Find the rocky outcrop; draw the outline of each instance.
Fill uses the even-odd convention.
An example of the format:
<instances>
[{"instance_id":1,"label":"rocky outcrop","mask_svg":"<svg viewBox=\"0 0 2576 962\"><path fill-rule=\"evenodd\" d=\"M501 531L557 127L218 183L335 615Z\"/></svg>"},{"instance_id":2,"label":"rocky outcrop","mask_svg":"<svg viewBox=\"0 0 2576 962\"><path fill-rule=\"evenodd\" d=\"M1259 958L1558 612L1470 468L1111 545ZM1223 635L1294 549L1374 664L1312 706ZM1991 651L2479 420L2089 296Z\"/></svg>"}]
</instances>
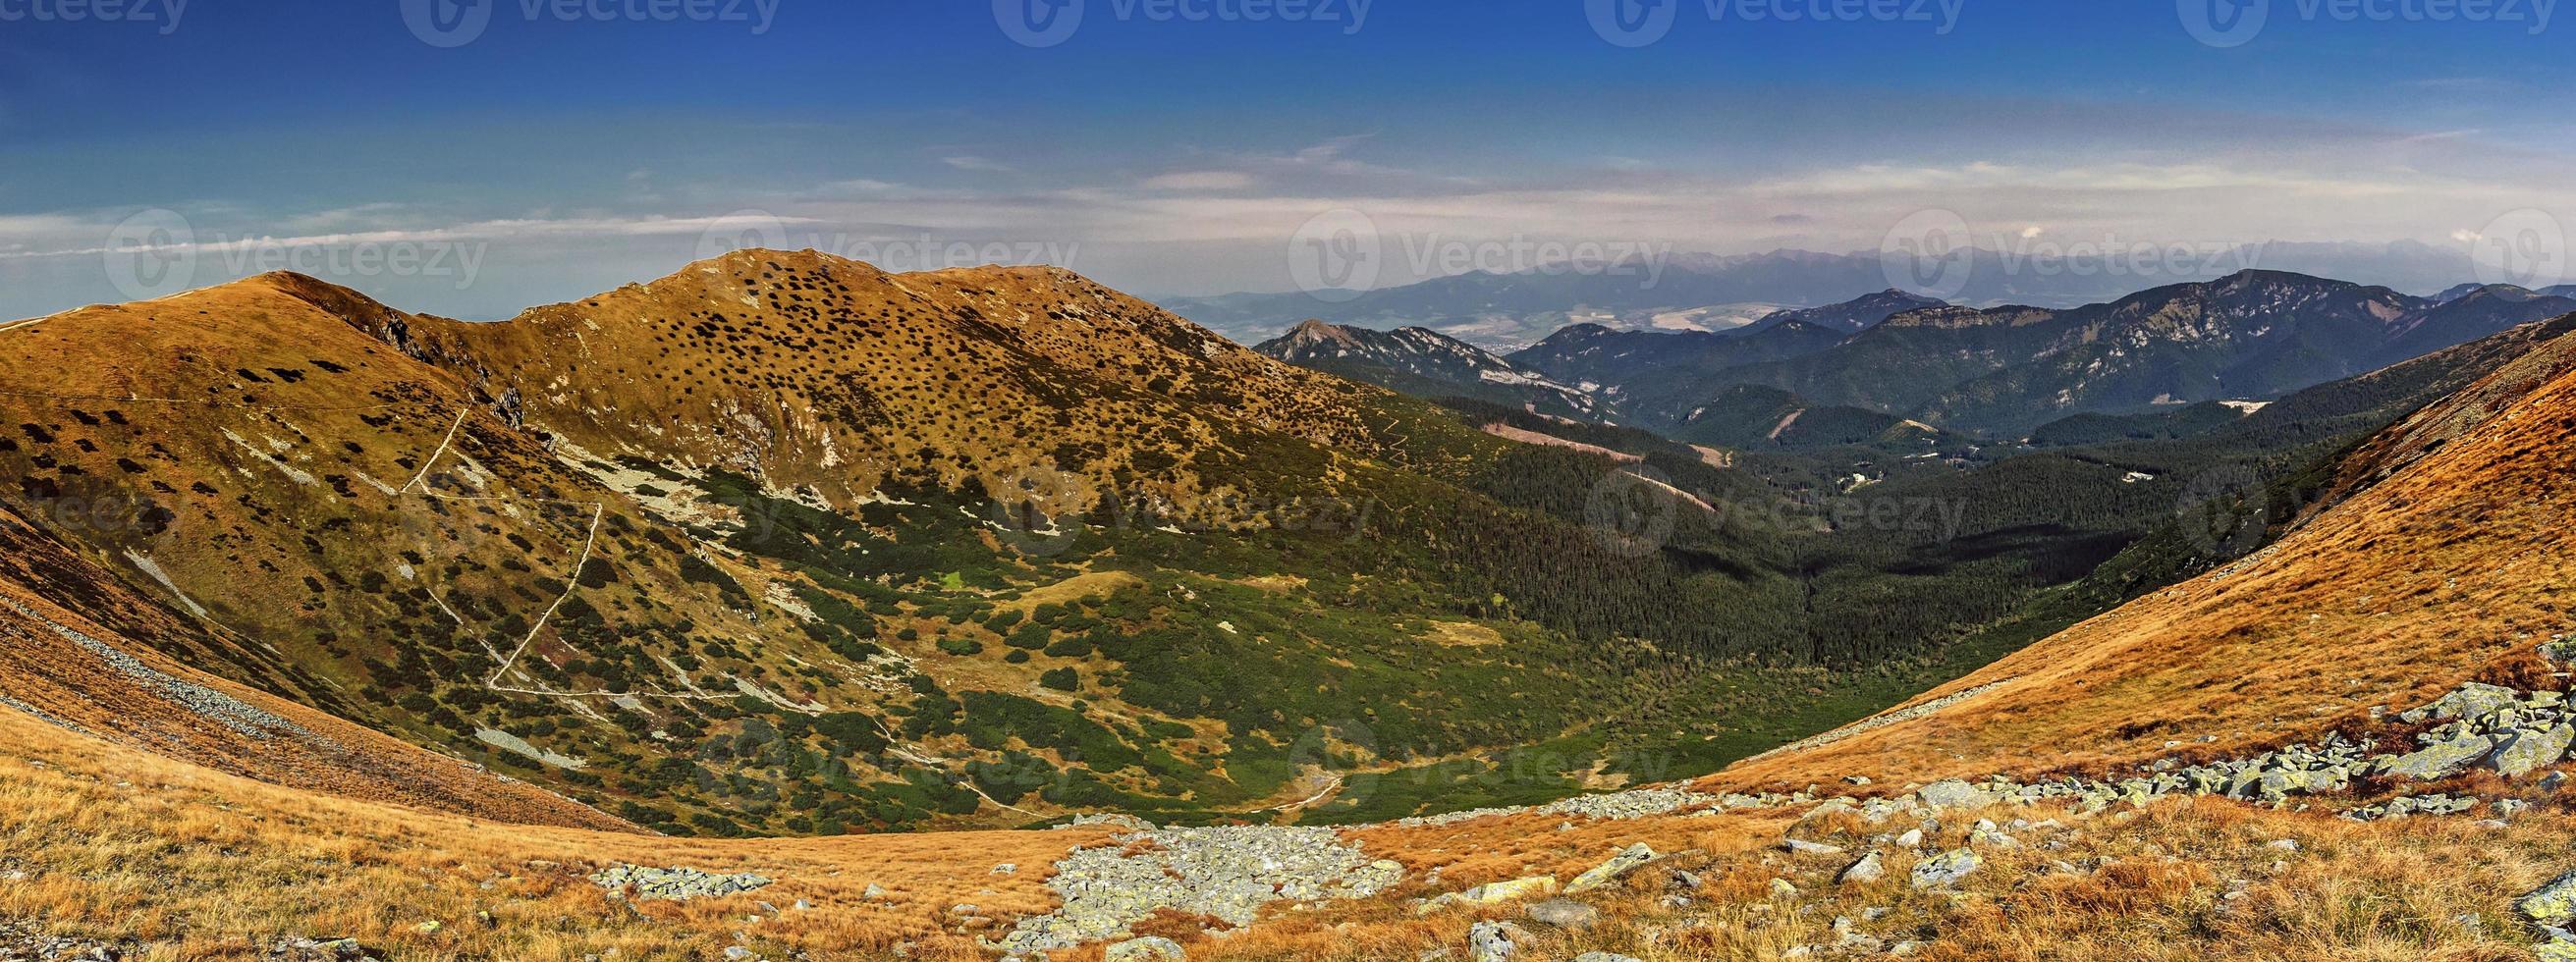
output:
<instances>
[{"instance_id":1,"label":"rocky outcrop","mask_svg":"<svg viewBox=\"0 0 2576 962\"><path fill-rule=\"evenodd\" d=\"M1402 880L1403 866L1390 861L1372 861L1328 828L1224 827L1133 832L1115 837L1110 845L1077 850L1058 863L1049 884L1063 901L1057 913L1024 918L994 947L1017 956L1130 936L1129 927L1161 910L1214 918L1229 926L1249 926L1272 903L1309 903L1370 897Z\"/></svg>"},{"instance_id":2,"label":"rocky outcrop","mask_svg":"<svg viewBox=\"0 0 2576 962\"><path fill-rule=\"evenodd\" d=\"M630 895L638 901L684 901L703 898L717 898L750 892L773 884L771 879L749 873L722 875L689 868L657 868L620 864L605 869L589 877L593 883L620 897Z\"/></svg>"},{"instance_id":3,"label":"rocky outcrop","mask_svg":"<svg viewBox=\"0 0 2576 962\"><path fill-rule=\"evenodd\" d=\"M1458 892L1448 893L1420 902L1416 907L1417 914L1427 914L1440 909L1453 906L1477 907L1502 904L1555 894L1559 891L1559 884L1553 876L1535 876L1480 885Z\"/></svg>"},{"instance_id":4,"label":"rocky outcrop","mask_svg":"<svg viewBox=\"0 0 2576 962\"><path fill-rule=\"evenodd\" d=\"M1529 814L1609 820L1623 820L1668 814L1685 809L1719 803L1721 798L1675 788L1648 788L1635 790L1575 797L1537 807L1486 808L1396 820L1393 824L1403 827L1438 827L1487 817Z\"/></svg>"}]
</instances>

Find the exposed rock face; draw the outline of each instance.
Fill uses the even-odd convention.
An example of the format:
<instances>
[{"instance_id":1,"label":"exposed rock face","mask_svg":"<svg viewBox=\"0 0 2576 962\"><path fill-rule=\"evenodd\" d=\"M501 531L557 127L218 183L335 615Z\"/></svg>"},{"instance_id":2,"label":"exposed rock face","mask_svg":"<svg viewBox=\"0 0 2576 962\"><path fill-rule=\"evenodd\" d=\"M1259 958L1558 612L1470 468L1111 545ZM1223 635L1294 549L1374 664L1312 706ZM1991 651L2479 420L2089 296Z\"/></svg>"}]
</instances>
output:
<instances>
[{"instance_id":1,"label":"exposed rock face","mask_svg":"<svg viewBox=\"0 0 2576 962\"><path fill-rule=\"evenodd\" d=\"M1112 845L1078 850L1056 865L1057 874L1048 881L1063 901L1055 914L1025 918L996 946L1007 953L1020 954L1067 948L1129 934L1128 927L1161 909L1212 917L1234 927L1251 924L1262 908L1274 902L1308 903L1369 897L1402 880L1403 868L1394 862L1370 860L1356 848L1341 843L1335 830L1324 828L1229 827L1138 832L1117 836Z\"/></svg>"},{"instance_id":2,"label":"exposed rock face","mask_svg":"<svg viewBox=\"0 0 2576 962\"><path fill-rule=\"evenodd\" d=\"M631 888L638 901L670 900L675 901L722 897L753 891L771 885L773 880L753 874L720 875L688 868L653 868L621 864L605 869L591 877L591 882L614 893L624 894Z\"/></svg>"}]
</instances>

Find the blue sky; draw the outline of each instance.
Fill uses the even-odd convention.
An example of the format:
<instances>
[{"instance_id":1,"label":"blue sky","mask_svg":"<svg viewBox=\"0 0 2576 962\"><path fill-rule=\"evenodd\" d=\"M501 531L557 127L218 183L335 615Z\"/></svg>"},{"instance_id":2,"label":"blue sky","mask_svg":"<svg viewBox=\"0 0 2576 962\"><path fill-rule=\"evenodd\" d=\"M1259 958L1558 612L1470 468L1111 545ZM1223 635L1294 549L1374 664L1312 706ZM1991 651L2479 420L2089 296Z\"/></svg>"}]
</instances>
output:
<instances>
[{"instance_id":1,"label":"blue sky","mask_svg":"<svg viewBox=\"0 0 2576 962\"><path fill-rule=\"evenodd\" d=\"M1054 0L1068 35L1037 35L1024 0L476 0L122 0L103 21L98 0L0 0L0 316L23 317L126 296L136 284L114 251L186 249L197 284L284 263L417 309L483 318L667 273L728 237L831 248L904 267L993 260L1058 262L1148 295L1289 289L1288 242L1318 215L1353 210L1407 247L1535 239L1667 245L1679 251L1865 250L1918 210L1953 211L1983 239L2205 244L2266 240L2467 243L2499 216L2576 223L2576 126L2557 0L2503 0L2470 14L2441 0L1660 0L1661 8L1623 0ZM1604 35L1595 11L1649 24L1649 34ZM1408 279L1424 261L1396 258L1381 283Z\"/></svg>"}]
</instances>

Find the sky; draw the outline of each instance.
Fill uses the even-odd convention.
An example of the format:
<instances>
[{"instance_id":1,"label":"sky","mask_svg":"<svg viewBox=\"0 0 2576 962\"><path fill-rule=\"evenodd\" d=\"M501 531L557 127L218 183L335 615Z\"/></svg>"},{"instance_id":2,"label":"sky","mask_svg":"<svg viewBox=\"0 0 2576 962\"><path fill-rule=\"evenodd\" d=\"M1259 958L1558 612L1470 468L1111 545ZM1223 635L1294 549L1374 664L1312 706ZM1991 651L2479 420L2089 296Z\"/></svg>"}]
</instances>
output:
<instances>
[{"instance_id":1,"label":"sky","mask_svg":"<svg viewBox=\"0 0 2576 962\"><path fill-rule=\"evenodd\" d=\"M1983 245L2212 247L2258 241L2426 241L2562 268L2576 204L2576 124L2567 59L2576 13L2547 0L367 0L0 0L0 318L28 317L287 267L350 285L406 309L484 320L670 273L695 258L746 244L818 248L901 270L987 263L1055 263L1147 297L1300 287L1300 247L1369 231L1386 250L1380 286L1462 269L1523 269L1583 251L1870 251L1928 217Z\"/></svg>"}]
</instances>

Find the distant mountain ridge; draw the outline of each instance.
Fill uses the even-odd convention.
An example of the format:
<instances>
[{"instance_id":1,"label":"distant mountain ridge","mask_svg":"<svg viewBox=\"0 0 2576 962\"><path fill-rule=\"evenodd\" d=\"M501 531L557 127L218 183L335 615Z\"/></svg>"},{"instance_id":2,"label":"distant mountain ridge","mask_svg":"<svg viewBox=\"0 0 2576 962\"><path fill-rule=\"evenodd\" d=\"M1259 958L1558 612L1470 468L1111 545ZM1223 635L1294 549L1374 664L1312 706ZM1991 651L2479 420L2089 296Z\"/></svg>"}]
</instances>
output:
<instances>
[{"instance_id":1,"label":"distant mountain ridge","mask_svg":"<svg viewBox=\"0 0 2576 962\"><path fill-rule=\"evenodd\" d=\"M1842 303L1892 286L1917 287L1876 251L1833 253L1785 249L1746 255L1673 254L1658 262L1560 266L1514 273L1468 273L1361 292L1333 292L1328 300L1300 292L1235 294L1164 299L1164 307L1242 343L1255 343L1306 319L1383 329L1417 325L1500 352L1527 347L1567 324L1590 322L1625 330L1720 330L1761 320L1779 305L1793 309ZM1936 275L1940 290L1916 290L1953 303L1987 307L2018 304L2064 309L2110 301L2160 283L2210 281L2250 268L2354 279L2402 291L2439 292L2477 273L2464 251L2411 241L2390 244L2280 242L2190 249L2179 273L2162 260L2147 274L2124 252L2107 255L1991 244Z\"/></svg>"},{"instance_id":2,"label":"distant mountain ridge","mask_svg":"<svg viewBox=\"0 0 2576 962\"><path fill-rule=\"evenodd\" d=\"M1883 322L1894 315L1928 308L1949 306L1947 302L1894 288L1841 303L1811 308L1778 311L1756 322L1748 331L1756 331L1792 321L1847 333L1857 333Z\"/></svg>"},{"instance_id":3,"label":"distant mountain ridge","mask_svg":"<svg viewBox=\"0 0 2576 962\"><path fill-rule=\"evenodd\" d=\"M1603 384L1641 424L1671 427L1689 422L1721 388L1750 384L1784 390L1819 405L1854 407L1968 432L2013 436L2070 414L2127 412L2213 400L2274 398L2307 386L2354 375L2576 309L2576 301L2503 286L2480 288L2445 302L2342 281L2274 271L2245 271L2216 281L2169 285L2074 309L1930 307L1898 313L1855 335L1795 337L1805 326L1790 322L1756 333L1727 335L1624 333L1591 326L1570 328L1510 359L1560 380Z\"/></svg>"},{"instance_id":4,"label":"distant mountain ridge","mask_svg":"<svg viewBox=\"0 0 2576 962\"><path fill-rule=\"evenodd\" d=\"M1421 327L1381 331L1308 320L1280 337L1260 344L1254 350L1281 361L1418 396L1464 396L1561 416L1597 417L1602 407L1593 397L1475 346Z\"/></svg>"}]
</instances>

